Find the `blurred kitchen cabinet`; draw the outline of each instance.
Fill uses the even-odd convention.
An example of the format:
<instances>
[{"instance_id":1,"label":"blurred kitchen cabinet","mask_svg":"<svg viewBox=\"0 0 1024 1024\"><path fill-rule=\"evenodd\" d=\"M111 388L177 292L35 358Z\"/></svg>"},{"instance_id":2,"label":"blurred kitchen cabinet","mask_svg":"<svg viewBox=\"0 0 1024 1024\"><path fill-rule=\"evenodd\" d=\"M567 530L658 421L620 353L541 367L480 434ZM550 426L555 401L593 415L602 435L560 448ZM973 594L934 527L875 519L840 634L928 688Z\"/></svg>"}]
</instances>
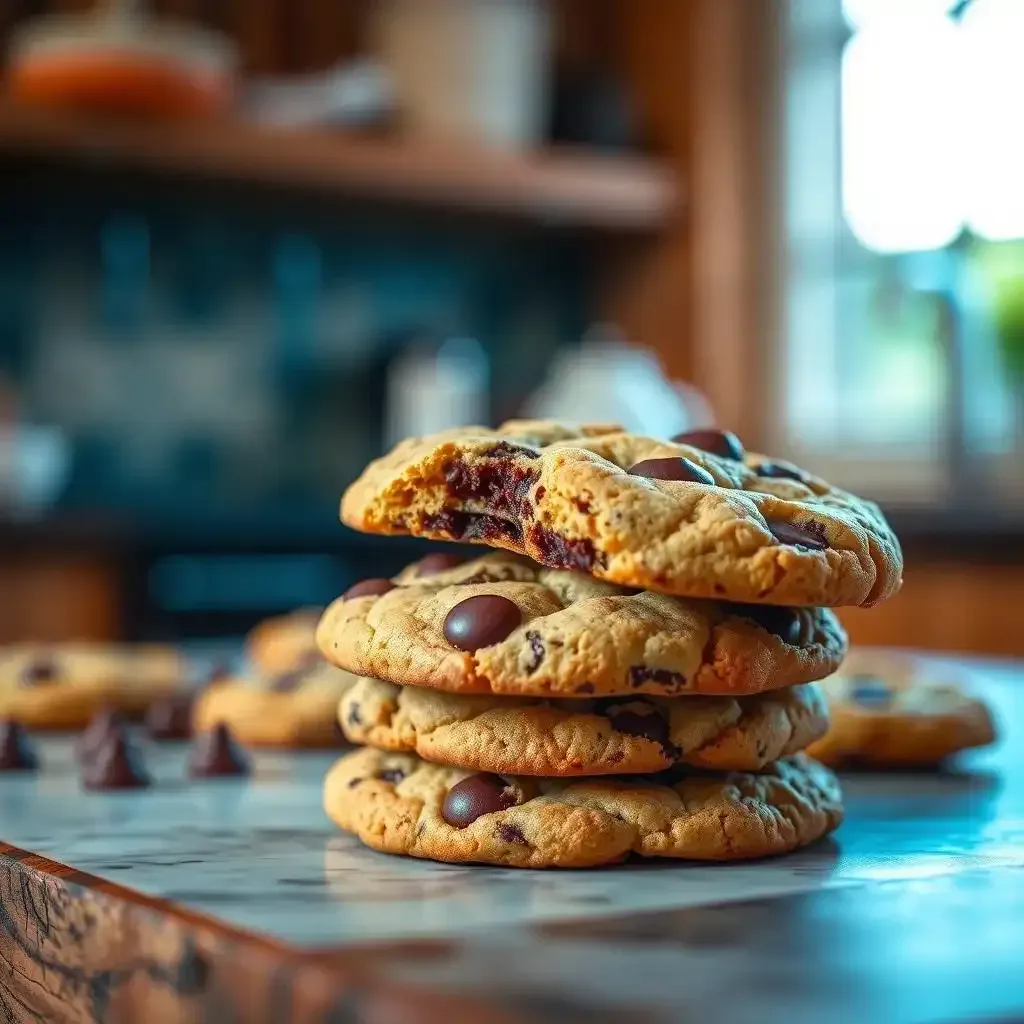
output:
<instances>
[{"instance_id":1,"label":"blurred kitchen cabinet","mask_svg":"<svg viewBox=\"0 0 1024 1024\"><path fill-rule=\"evenodd\" d=\"M24 557L0 553L0 644L26 640L57 641L66 639L113 640L120 634L120 588L116 568L103 560L89 557L33 555Z\"/></svg>"}]
</instances>

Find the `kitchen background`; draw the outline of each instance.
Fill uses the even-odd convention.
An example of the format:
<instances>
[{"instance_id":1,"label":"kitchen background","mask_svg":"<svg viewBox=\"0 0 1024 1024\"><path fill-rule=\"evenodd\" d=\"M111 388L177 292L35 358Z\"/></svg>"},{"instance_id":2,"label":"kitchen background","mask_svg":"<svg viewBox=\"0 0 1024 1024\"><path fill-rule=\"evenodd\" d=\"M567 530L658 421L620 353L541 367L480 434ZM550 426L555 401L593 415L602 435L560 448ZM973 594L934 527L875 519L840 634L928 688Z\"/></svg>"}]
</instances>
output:
<instances>
[{"instance_id":1,"label":"kitchen background","mask_svg":"<svg viewBox=\"0 0 1024 1024\"><path fill-rule=\"evenodd\" d=\"M235 637L268 613L328 601L358 577L391 573L423 545L360 537L337 524L338 495L364 463L401 435L527 413L617 420L656 434L715 417L755 448L785 455L884 504L907 548L905 592L876 613L843 615L856 641L1024 654L1017 612L1024 604L1024 241L1024 139L1013 129L1024 84L1024 5L1015 0L378 0L164 0L147 4L21 1L0 9L6 69L0 128L0 639Z\"/></svg>"}]
</instances>

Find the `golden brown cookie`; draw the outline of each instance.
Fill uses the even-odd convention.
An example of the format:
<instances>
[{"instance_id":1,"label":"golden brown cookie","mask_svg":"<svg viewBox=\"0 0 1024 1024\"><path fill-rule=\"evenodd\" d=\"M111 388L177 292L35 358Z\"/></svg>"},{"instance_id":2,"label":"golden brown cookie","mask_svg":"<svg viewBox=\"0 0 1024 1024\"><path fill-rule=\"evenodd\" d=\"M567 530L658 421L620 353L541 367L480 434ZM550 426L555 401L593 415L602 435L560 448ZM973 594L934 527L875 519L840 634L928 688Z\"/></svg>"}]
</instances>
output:
<instances>
[{"instance_id":1,"label":"golden brown cookie","mask_svg":"<svg viewBox=\"0 0 1024 1024\"><path fill-rule=\"evenodd\" d=\"M546 700L454 694L362 678L349 689L341 700L338 717L348 740L389 751L414 752L427 761L491 773L566 777L659 772L681 763L713 770L759 771L775 760L798 753L826 732L828 721L824 700L814 683L750 697L608 698L597 700Z\"/></svg>"},{"instance_id":2,"label":"golden brown cookie","mask_svg":"<svg viewBox=\"0 0 1024 1024\"><path fill-rule=\"evenodd\" d=\"M60 730L83 728L97 709L110 707L132 717L141 716L152 703L187 690L187 665L182 655L174 648L155 645L110 645L79 643L23 644L0 650L0 717L15 719L27 728Z\"/></svg>"},{"instance_id":3,"label":"golden brown cookie","mask_svg":"<svg viewBox=\"0 0 1024 1024\"><path fill-rule=\"evenodd\" d=\"M775 763L765 773L693 774L682 769L656 776L606 777L571 781L477 773L431 764L413 755L384 753L369 747L341 758L326 777L324 799L326 813L340 826L377 850L453 863L474 862L520 867L586 867L620 862L630 855L716 861L740 860L787 852L821 838L840 825L843 813L838 782L829 770L801 755Z\"/></svg>"},{"instance_id":4,"label":"golden brown cookie","mask_svg":"<svg viewBox=\"0 0 1024 1024\"><path fill-rule=\"evenodd\" d=\"M734 436L714 431L692 431L676 443L607 430L607 426L573 428L545 421L512 421L495 430L472 427L405 441L368 467L342 498L342 518L348 525L372 533L400 533L484 544L522 553L549 567L579 570L619 584L683 596L802 606L872 605L896 593L902 578L900 545L877 507L788 464L744 451Z\"/></svg>"},{"instance_id":5,"label":"golden brown cookie","mask_svg":"<svg viewBox=\"0 0 1024 1024\"><path fill-rule=\"evenodd\" d=\"M830 726L826 735L808 748L813 756L831 765L886 767L930 767L963 750L988 745L996 739L996 727L987 705L957 682L945 679L920 661L909 656L859 650L851 655L840 671L821 683L830 709Z\"/></svg>"},{"instance_id":6,"label":"golden brown cookie","mask_svg":"<svg viewBox=\"0 0 1024 1024\"><path fill-rule=\"evenodd\" d=\"M321 661L283 674L255 676L251 678L222 678L211 684L197 699L193 712L193 729L199 733L207 732L220 722L225 723L243 744L254 746L297 747L337 747L341 741L337 721L338 702L355 680L353 676Z\"/></svg>"},{"instance_id":7,"label":"golden brown cookie","mask_svg":"<svg viewBox=\"0 0 1024 1024\"><path fill-rule=\"evenodd\" d=\"M315 640L315 631L322 609L305 608L280 616L269 618L258 624L248 635L245 648L247 661L255 672L273 674L288 672L318 658Z\"/></svg>"},{"instance_id":8,"label":"golden brown cookie","mask_svg":"<svg viewBox=\"0 0 1024 1024\"><path fill-rule=\"evenodd\" d=\"M631 694L748 694L813 681L837 669L846 650L846 637L834 614L827 609L785 608L676 598L649 592L633 592L579 573L547 569L516 555L494 553L425 576L413 565L393 580L371 580L358 584L327 608L316 633L321 651L329 661L353 673L403 684L467 693L573 697Z\"/></svg>"}]
</instances>

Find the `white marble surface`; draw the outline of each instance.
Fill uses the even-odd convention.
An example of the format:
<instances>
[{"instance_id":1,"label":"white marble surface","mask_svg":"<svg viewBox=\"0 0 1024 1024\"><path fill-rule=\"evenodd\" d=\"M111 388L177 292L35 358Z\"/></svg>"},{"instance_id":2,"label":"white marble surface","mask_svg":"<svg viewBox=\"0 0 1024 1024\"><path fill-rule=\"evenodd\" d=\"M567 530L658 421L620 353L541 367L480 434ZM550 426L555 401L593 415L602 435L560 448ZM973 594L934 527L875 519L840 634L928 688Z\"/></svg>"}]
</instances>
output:
<instances>
[{"instance_id":1,"label":"white marble surface","mask_svg":"<svg viewBox=\"0 0 1024 1024\"><path fill-rule=\"evenodd\" d=\"M150 894L164 896L238 925L311 947L348 942L457 934L502 925L605 916L631 911L680 908L771 895L854 886L899 879L933 878L1001 866L1024 866L1024 692L1019 667L1005 665L986 672L986 689L998 710L1006 738L999 747L965 761L962 772L950 775L864 776L847 780L848 820L832 840L787 858L735 866L706 866L672 863L635 864L596 871L540 872L440 865L375 854L337 832L320 809L320 782L331 755L259 755L253 779L192 783L184 779L182 746L145 744L146 759L157 783L151 790L122 793L87 793L81 790L68 739L47 740L40 745L45 767L37 776L0 775L0 839Z\"/></svg>"}]
</instances>

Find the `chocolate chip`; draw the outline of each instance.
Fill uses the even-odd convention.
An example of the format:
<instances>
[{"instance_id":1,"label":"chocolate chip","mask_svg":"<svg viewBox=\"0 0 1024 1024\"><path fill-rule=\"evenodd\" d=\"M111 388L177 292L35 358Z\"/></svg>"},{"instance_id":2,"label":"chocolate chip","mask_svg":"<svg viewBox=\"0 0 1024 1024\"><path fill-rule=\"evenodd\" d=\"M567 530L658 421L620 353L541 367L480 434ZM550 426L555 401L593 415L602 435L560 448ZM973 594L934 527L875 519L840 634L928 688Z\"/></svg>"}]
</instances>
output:
<instances>
[{"instance_id":1,"label":"chocolate chip","mask_svg":"<svg viewBox=\"0 0 1024 1024\"><path fill-rule=\"evenodd\" d=\"M124 789L149 787L150 779L145 769L138 751L130 745L123 733L110 736L92 752L91 756L83 762L82 784L86 789Z\"/></svg>"},{"instance_id":2,"label":"chocolate chip","mask_svg":"<svg viewBox=\"0 0 1024 1024\"><path fill-rule=\"evenodd\" d=\"M507 843L519 845L528 845L524 835L519 828L514 825L503 823L499 823L496 831L499 838L503 841Z\"/></svg>"},{"instance_id":3,"label":"chocolate chip","mask_svg":"<svg viewBox=\"0 0 1024 1024\"><path fill-rule=\"evenodd\" d=\"M377 778L384 781L389 782L396 785L402 781L406 777L406 773L400 769L386 769L377 773Z\"/></svg>"},{"instance_id":4,"label":"chocolate chip","mask_svg":"<svg viewBox=\"0 0 1024 1024\"><path fill-rule=\"evenodd\" d=\"M488 511L533 516L533 507L528 494L540 475L536 470L523 465L524 455L532 461L536 456L527 450L522 454L505 456L498 452L499 446L495 446L497 456L487 461L473 462L453 460L443 466L444 477L450 493L456 498L466 501L483 501Z\"/></svg>"},{"instance_id":5,"label":"chocolate chip","mask_svg":"<svg viewBox=\"0 0 1024 1024\"><path fill-rule=\"evenodd\" d=\"M464 562L465 558L461 555L453 554L437 553L423 557L416 565L416 577L423 577L432 576L458 566Z\"/></svg>"},{"instance_id":6,"label":"chocolate chip","mask_svg":"<svg viewBox=\"0 0 1024 1024\"><path fill-rule=\"evenodd\" d=\"M605 566L605 557L598 553L590 539L569 539L536 522L530 528L527 535L532 554L545 565L582 572L588 572L596 565Z\"/></svg>"},{"instance_id":7,"label":"chocolate chip","mask_svg":"<svg viewBox=\"0 0 1024 1024\"><path fill-rule=\"evenodd\" d=\"M794 609L781 606L734 603L727 607L731 613L750 620L789 644L796 644L800 638L800 623L798 615Z\"/></svg>"},{"instance_id":8,"label":"chocolate chip","mask_svg":"<svg viewBox=\"0 0 1024 1024\"><path fill-rule=\"evenodd\" d=\"M584 515L588 515L591 513L592 509L590 502L586 499L579 497L575 497L573 500L574 505L579 512Z\"/></svg>"},{"instance_id":9,"label":"chocolate chip","mask_svg":"<svg viewBox=\"0 0 1024 1024\"><path fill-rule=\"evenodd\" d=\"M366 596L380 596L396 588L392 580L381 578L370 578L355 584L343 593L342 597L343 601Z\"/></svg>"},{"instance_id":10,"label":"chocolate chip","mask_svg":"<svg viewBox=\"0 0 1024 1024\"><path fill-rule=\"evenodd\" d=\"M528 631L525 635L530 647L531 656L530 661L526 667L527 674L531 674L537 670L542 662L545 655L545 646L539 634L535 631Z\"/></svg>"},{"instance_id":11,"label":"chocolate chip","mask_svg":"<svg viewBox=\"0 0 1024 1024\"><path fill-rule=\"evenodd\" d=\"M648 682L656 682L663 685L672 690L678 690L685 687L685 678L681 673L665 669L650 668L643 666L632 666L629 671L629 682L631 686L638 687Z\"/></svg>"},{"instance_id":12,"label":"chocolate chip","mask_svg":"<svg viewBox=\"0 0 1024 1024\"><path fill-rule=\"evenodd\" d=\"M605 714L613 728L618 732L642 738L659 745L668 757L675 757L675 749L670 740L668 721L654 710L645 714L627 707L608 710Z\"/></svg>"},{"instance_id":13,"label":"chocolate chip","mask_svg":"<svg viewBox=\"0 0 1024 1024\"><path fill-rule=\"evenodd\" d=\"M4 719L0 724L0 771L11 771L34 770L38 767L38 759L22 726L16 720Z\"/></svg>"},{"instance_id":14,"label":"chocolate chip","mask_svg":"<svg viewBox=\"0 0 1024 1024\"><path fill-rule=\"evenodd\" d=\"M353 702L349 707L346 717L348 724L354 726L358 726L362 725L361 713L359 705L357 703Z\"/></svg>"},{"instance_id":15,"label":"chocolate chip","mask_svg":"<svg viewBox=\"0 0 1024 1024\"><path fill-rule=\"evenodd\" d=\"M796 468L769 461L761 463L753 467L755 473L760 477L776 479L789 479L804 483L806 479L804 472Z\"/></svg>"},{"instance_id":16,"label":"chocolate chip","mask_svg":"<svg viewBox=\"0 0 1024 1024\"><path fill-rule=\"evenodd\" d=\"M154 740L184 740L190 738L192 730L191 725L192 701L186 696L164 698L156 702L148 708L145 717L145 725L148 733Z\"/></svg>"},{"instance_id":17,"label":"chocolate chip","mask_svg":"<svg viewBox=\"0 0 1024 1024\"><path fill-rule=\"evenodd\" d=\"M766 525L777 541L780 543L813 550L823 550L829 547L824 535L824 529L821 524L813 521L801 524L792 523L787 521L771 519L766 519Z\"/></svg>"},{"instance_id":18,"label":"chocolate chip","mask_svg":"<svg viewBox=\"0 0 1024 1024\"><path fill-rule=\"evenodd\" d=\"M212 730L196 737L191 749L188 762L188 774L194 778L248 775L250 771L250 765L248 759L237 745L227 725L221 721Z\"/></svg>"},{"instance_id":19,"label":"chocolate chip","mask_svg":"<svg viewBox=\"0 0 1024 1024\"><path fill-rule=\"evenodd\" d=\"M595 691L595 685L589 682L584 682L576 687L574 692L582 694L593 694Z\"/></svg>"},{"instance_id":20,"label":"chocolate chip","mask_svg":"<svg viewBox=\"0 0 1024 1024\"><path fill-rule=\"evenodd\" d=\"M744 455L744 448L742 443L733 432L714 429L698 429L677 434L670 439L674 442L680 443L730 459L742 462Z\"/></svg>"},{"instance_id":21,"label":"chocolate chip","mask_svg":"<svg viewBox=\"0 0 1024 1024\"><path fill-rule=\"evenodd\" d=\"M518 606L510 600L500 595L479 595L465 599L454 606L445 618L443 630L445 638L458 650L473 651L495 644L505 639L522 623L522 613Z\"/></svg>"},{"instance_id":22,"label":"chocolate chip","mask_svg":"<svg viewBox=\"0 0 1024 1024\"><path fill-rule=\"evenodd\" d=\"M363 778L359 777L355 777L350 779L348 783L348 788L352 789L359 785L359 784L363 782Z\"/></svg>"},{"instance_id":23,"label":"chocolate chip","mask_svg":"<svg viewBox=\"0 0 1024 1024\"><path fill-rule=\"evenodd\" d=\"M79 759L83 761L90 759L98 749L124 733L124 722L120 714L112 708L102 708L93 715L86 728L79 737L75 746L75 751Z\"/></svg>"},{"instance_id":24,"label":"chocolate chip","mask_svg":"<svg viewBox=\"0 0 1024 1024\"><path fill-rule=\"evenodd\" d=\"M56 683L60 674L58 664L54 659L47 657L38 657L25 665L20 674L20 680L23 685L30 686L36 686Z\"/></svg>"},{"instance_id":25,"label":"chocolate chip","mask_svg":"<svg viewBox=\"0 0 1024 1024\"><path fill-rule=\"evenodd\" d=\"M893 699L893 694L889 687L881 680L876 677L868 675L858 675L851 678L848 693L850 700L864 707L872 709L883 709L889 706Z\"/></svg>"},{"instance_id":26,"label":"chocolate chip","mask_svg":"<svg viewBox=\"0 0 1024 1024\"><path fill-rule=\"evenodd\" d=\"M507 521L496 515L446 510L432 515L424 515L420 517L420 528L423 533L436 534L455 540L480 540L488 542L503 540L513 543L522 543L522 528L519 523Z\"/></svg>"},{"instance_id":27,"label":"chocolate chip","mask_svg":"<svg viewBox=\"0 0 1024 1024\"><path fill-rule=\"evenodd\" d=\"M678 457L645 460L637 463L628 470L629 475L661 480L695 482L708 485L714 485L715 481L712 475L704 469L686 458Z\"/></svg>"},{"instance_id":28,"label":"chocolate chip","mask_svg":"<svg viewBox=\"0 0 1024 1024\"><path fill-rule=\"evenodd\" d=\"M450 789L445 797L442 810L442 817L449 824L457 828L465 828L483 815L503 810L516 805L516 793L500 777L492 774L478 773L465 778Z\"/></svg>"}]
</instances>

